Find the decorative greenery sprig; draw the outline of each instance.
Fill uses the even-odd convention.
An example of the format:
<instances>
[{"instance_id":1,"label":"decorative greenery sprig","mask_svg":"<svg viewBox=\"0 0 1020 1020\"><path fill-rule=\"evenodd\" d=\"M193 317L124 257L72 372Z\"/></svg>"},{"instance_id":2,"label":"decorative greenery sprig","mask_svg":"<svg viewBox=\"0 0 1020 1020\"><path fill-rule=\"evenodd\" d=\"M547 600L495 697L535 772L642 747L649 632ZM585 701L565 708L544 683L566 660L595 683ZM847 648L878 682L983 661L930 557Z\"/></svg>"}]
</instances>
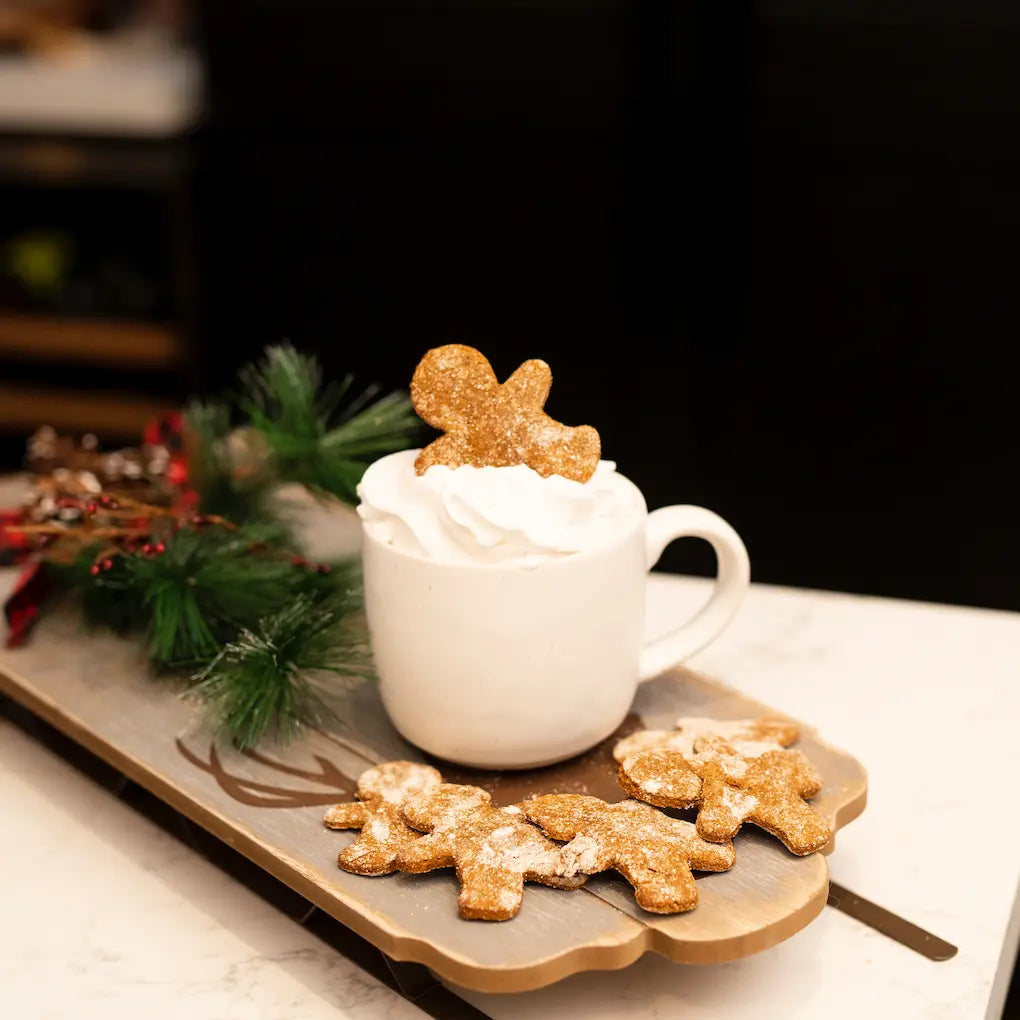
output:
<instances>
[{"instance_id":1,"label":"decorative greenery sprig","mask_svg":"<svg viewBox=\"0 0 1020 1020\"><path fill-rule=\"evenodd\" d=\"M86 613L93 622L106 622L103 617L111 611L125 613L125 623L145 632L151 661L158 667L189 668L208 662L239 629L254 627L264 617L278 611L281 605L307 594L331 593L334 587L330 576L295 564L293 552L281 545L274 526L251 525L231 531L218 527L182 529L166 537L157 556L137 550L110 558L110 569L84 580Z\"/></svg>"},{"instance_id":2,"label":"decorative greenery sprig","mask_svg":"<svg viewBox=\"0 0 1020 1020\"><path fill-rule=\"evenodd\" d=\"M277 480L301 483L316 492L331 495L351 503L356 502L356 487L367 466L376 456L406 447L421 427L407 396L396 393L376 399L379 390L373 386L352 397L353 378L348 376L338 384L323 384L318 363L287 345L267 348L263 359L241 371L243 391L237 403L266 447Z\"/></svg>"},{"instance_id":3,"label":"decorative greenery sprig","mask_svg":"<svg viewBox=\"0 0 1020 1020\"><path fill-rule=\"evenodd\" d=\"M189 482L199 497L198 509L205 514L218 514L240 525L273 521L282 526L270 505L269 497L274 480L263 451L253 449L254 443L245 441L244 434L233 429L230 404L217 400L194 401L188 405L184 414L188 447ZM239 446L249 456L240 464Z\"/></svg>"},{"instance_id":4,"label":"decorative greenery sprig","mask_svg":"<svg viewBox=\"0 0 1020 1020\"><path fill-rule=\"evenodd\" d=\"M291 738L302 723L317 721L328 712L316 686L315 674L323 672L363 676L369 671L363 632L350 627L350 615L360 604L354 589L349 589L319 603L311 596L302 596L283 609L260 619L253 629L243 628L197 676L196 694L205 701L211 722L242 748L253 746L268 731L282 741Z\"/></svg>"},{"instance_id":5,"label":"decorative greenery sprig","mask_svg":"<svg viewBox=\"0 0 1020 1020\"><path fill-rule=\"evenodd\" d=\"M317 694L317 674L367 675L369 669L363 630L350 626L362 603L354 564L312 565L303 560L268 497L281 482L299 482L318 494L353 502L362 473L375 456L407 446L419 427L408 398L398 394L378 398L374 387L352 397L352 380L323 385L316 361L286 345L267 348L262 360L241 372L241 393L232 402L192 403L185 416L189 487L198 501L199 515L178 508L150 507L105 495L83 506L74 524L25 525L21 528L72 554L50 558L49 568L79 595L88 621L144 636L155 668L191 671L193 694L206 702L211 725L242 747L250 747L268 733L287 740L302 722L320 718L326 707Z\"/></svg>"}]
</instances>

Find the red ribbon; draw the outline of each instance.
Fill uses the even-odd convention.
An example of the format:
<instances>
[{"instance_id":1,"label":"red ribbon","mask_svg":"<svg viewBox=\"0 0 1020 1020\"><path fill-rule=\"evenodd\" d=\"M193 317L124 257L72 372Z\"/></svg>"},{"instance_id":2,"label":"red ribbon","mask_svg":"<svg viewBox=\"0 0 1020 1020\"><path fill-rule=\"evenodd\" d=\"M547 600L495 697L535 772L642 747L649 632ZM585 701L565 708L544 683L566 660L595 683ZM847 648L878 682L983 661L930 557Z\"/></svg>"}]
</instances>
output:
<instances>
[{"instance_id":1,"label":"red ribbon","mask_svg":"<svg viewBox=\"0 0 1020 1020\"><path fill-rule=\"evenodd\" d=\"M51 584L43 563L37 559L29 562L17 580L13 589L4 604L4 612L9 628L5 643L7 648L15 648L24 644L39 615L41 606L51 589Z\"/></svg>"},{"instance_id":2,"label":"red ribbon","mask_svg":"<svg viewBox=\"0 0 1020 1020\"><path fill-rule=\"evenodd\" d=\"M8 566L22 562L31 552L30 546L27 536L16 530L9 530L8 526L22 524L25 519L24 511L17 509L0 509L0 566Z\"/></svg>"}]
</instances>

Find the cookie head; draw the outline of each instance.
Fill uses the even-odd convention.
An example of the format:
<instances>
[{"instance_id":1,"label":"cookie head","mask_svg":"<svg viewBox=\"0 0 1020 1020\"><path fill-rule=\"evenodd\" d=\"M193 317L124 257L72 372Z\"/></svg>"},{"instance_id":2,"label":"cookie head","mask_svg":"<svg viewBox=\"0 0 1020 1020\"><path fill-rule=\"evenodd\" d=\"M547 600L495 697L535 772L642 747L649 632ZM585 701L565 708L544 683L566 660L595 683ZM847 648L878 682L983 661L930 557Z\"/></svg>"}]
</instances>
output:
<instances>
[{"instance_id":1,"label":"cookie head","mask_svg":"<svg viewBox=\"0 0 1020 1020\"><path fill-rule=\"evenodd\" d=\"M404 820L413 827L422 831L428 831L441 824L444 820L489 804L492 798L489 793L477 787L444 783L408 797L403 803L401 811Z\"/></svg>"},{"instance_id":2,"label":"cookie head","mask_svg":"<svg viewBox=\"0 0 1020 1020\"><path fill-rule=\"evenodd\" d=\"M375 766L362 774L357 783L357 797L364 802L371 802L381 800L398 806L411 795L425 791L441 784L443 779L438 771L430 766L419 763L403 761L394 761Z\"/></svg>"},{"instance_id":3,"label":"cookie head","mask_svg":"<svg viewBox=\"0 0 1020 1020\"><path fill-rule=\"evenodd\" d=\"M654 748L627 756L620 765L617 777L623 789L631 796L658 807L688 808L697 802L701 791L701 778L682 753L665 748Z\"/></svg>"},{"instance_id":4,"label":"cookie head","mask_svg":"<svg viewBox=\"0 0 1020 1020\"><path fill-rule=\"evenodd\" d=\"M730 744L736 753L746 756L757 756L767 751L781 749L795 742L799 735L796 725L780 718L765 716L753 719L721 720L703 717L681 717L676 721L674 730L640 730L617 742L612 752L618 762L637 752L659 747L689 755L695 753L699 742L707 738L717 738Z\"/></svg>"},{"instance_id":5,"label":"cookie head","mask_svg":"<svg viewBox=\"0 0 1020 1020\"><path fill-rule=\"evenodd\" d=\"M661 730L650 730L644 729L635 732L623 738L614 745L612 753L617 762L621 763L627 758L639 752L656 748L683 750L686 741L679 738L675 731Z\"/></svg>"},{"instance_id":6,"label":"cookie head","mask_svg":"<svg viewBox=\"0 0 1020 1020\"><path fill-rule=\"evenodd\" d=\"M453 432L467 428L469 423L495 398L500 388L496 377L487 359L476 349L461 344L452 344L428 351L417 367L410 386L411 399L416 412L428 425L445 432Z\"/></svg>"}]
</instances>

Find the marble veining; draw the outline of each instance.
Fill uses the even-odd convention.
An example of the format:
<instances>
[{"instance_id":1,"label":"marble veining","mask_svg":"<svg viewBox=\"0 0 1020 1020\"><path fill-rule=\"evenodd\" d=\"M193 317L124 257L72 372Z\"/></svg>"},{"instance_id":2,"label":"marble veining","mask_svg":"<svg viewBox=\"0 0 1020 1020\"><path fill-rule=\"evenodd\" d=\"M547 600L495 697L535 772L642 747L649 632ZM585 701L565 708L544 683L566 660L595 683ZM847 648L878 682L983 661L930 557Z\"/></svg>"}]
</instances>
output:
<instances>
[{"instance_id":1,"label":"marble veining","mask_svg":"<svg viewBox=\"0 0 1020 1020\"><path fill-rule=\"evenodd\" d=\"M421 1011L39 745L5 720L0 718L0 790L2 794L3 867L0 871L0 893L4 922L0 929L0 1015L18 1020L112 1020L144 1016L148 1020L244 1020L332 1018L406 1020L425 1016Z\"/></svg>"}]
</instances>

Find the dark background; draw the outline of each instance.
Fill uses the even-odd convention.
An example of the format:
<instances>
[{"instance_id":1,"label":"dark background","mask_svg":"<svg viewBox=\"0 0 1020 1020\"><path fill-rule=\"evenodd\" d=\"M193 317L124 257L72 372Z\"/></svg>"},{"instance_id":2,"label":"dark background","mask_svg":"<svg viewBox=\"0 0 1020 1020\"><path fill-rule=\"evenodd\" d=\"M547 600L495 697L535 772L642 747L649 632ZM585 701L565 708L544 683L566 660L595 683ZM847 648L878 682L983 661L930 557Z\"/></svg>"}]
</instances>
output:
<instances>
[{"instance_id":1,"label":"dark background","mask_svg":"<svg viewBox=\"0 0 1020 1020\"><path fill-rule=\"evenodd\" d=\"M1017 609L1015 349L1020 325L1017 252L1020 218L1020 7L1006 2L627 0L498 0L411 4L380 0L219 0L195 4L194 40L206 60L207 117L191 135L162 145L93 140L68 153L0 137L0 194L6 226L50 221L93 238L99 270L60 296L60 315L117 314L172 320L187 353L176 375L48 365L46 382L118 395L144 384L159 401L229 384L238 365L281 337L320 355L330 373L402 388L426 348L455 340L481 347L502 377L528 357L545 357L555 373L550 412L570 424L596 424L607 456L645 490L650 507L686 501L716 509L746 538L756 580ZM712 571L711 553L699 543L678 543L663 558L666 569ZM10 395L33 373L12 356L0 369ZM0 461L15 462L24 437L0 436ZM148 404L119 410L124 421Z\"/></svg>"},{"instance_id":2,"label":"dark background","mask_svg":"<svg viewBox=\"0 0 1020 1020\"><path fill-rule=\"evenodd\" d=\"M424 349L451 340L480 346L502 375L532 355L547 359L555 373L550 409L568 423L596 423L607 455L644 489L651 507L677 501L705 504L726 516L747 540L757 580L1020 609L1012 477L1018 464L1013 361L1020 320L1017 284L1020 17L1012 5L859 3L575 2L405 4L223 1L204 6L202 28L210 60L212 120L203 142L202 185L212 379L225 380L241 355L282 336L320 353L330 369L404 386ZM691 542L668 551L666 568L709 570L711 554Z\"/></svg>"}]
</instances>

